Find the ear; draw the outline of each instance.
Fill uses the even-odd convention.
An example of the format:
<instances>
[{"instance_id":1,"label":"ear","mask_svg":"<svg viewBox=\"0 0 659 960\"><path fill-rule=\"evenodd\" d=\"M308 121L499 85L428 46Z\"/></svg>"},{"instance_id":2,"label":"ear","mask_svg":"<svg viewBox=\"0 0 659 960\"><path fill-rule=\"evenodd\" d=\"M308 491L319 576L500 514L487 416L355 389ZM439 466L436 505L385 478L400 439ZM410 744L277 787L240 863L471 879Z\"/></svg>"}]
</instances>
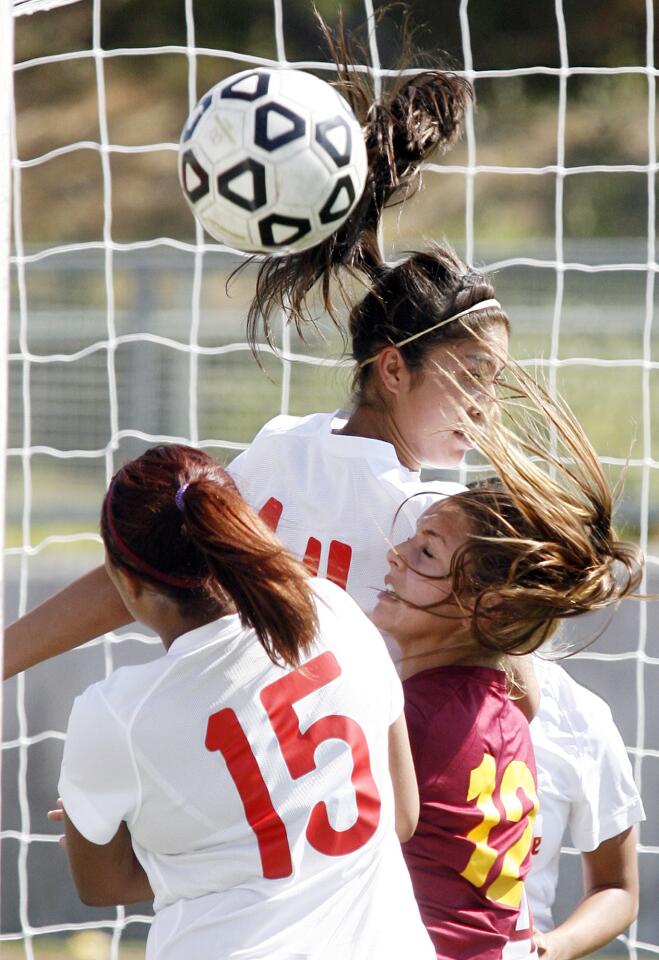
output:
<instances>
[{"instance_id":1,"label":"ear","mask_svg":"<svg viewBox=\"0 0 659 960\"><path fill-rule=\"evenodd\" d=\"M399 349L393 346L389 346L382 349L378 355L375 364L378 374L383 385L388 392L396 396L409 387L411 380L411 374L409 368L405 362Z\"/></svg>"}]
</instances>

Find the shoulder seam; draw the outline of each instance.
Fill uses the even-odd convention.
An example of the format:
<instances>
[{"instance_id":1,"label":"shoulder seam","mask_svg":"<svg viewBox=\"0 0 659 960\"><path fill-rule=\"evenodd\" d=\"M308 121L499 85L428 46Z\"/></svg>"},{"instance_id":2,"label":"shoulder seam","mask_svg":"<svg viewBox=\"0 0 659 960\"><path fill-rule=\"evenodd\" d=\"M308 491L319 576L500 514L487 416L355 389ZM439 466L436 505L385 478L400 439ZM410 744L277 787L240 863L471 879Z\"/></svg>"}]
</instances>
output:
<instances>
[{"instance_id":1,"label":"shoulder seam","mask_svg":"<svg viewBox=\"0 0 659 960\"><path fill-rule=\"evenodd\" d=\"M176 666L176 661L173 661L156 679L143 694L128 719L127 723L122 722L100 686L99 693L108 710L124 732L131 765L137 786L137 800L133 816L138 817L143 801L143 790L142 783L132 741L132 729L139 714L146 701Z\"/></svg>"}]
</instances>

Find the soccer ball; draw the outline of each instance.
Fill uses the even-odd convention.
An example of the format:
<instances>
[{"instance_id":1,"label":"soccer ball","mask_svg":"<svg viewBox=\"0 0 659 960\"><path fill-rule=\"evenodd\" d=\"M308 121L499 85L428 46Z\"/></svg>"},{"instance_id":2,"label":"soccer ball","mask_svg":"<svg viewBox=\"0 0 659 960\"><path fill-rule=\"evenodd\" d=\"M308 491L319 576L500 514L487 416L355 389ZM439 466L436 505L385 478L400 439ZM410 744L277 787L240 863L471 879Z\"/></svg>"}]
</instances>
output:
<instances>
[{"instance_id":1,"label":"soccer ball","mask_svg":"<svg viewBox=\"0 0 659 960\"><path fill-rule=\"evenodd\" d=\"M260 68L240 72L217 84L203 96L190 115L183 130L179 148L179 176L185 197L194 213L207 232L221 242L246 252L263 252L282 255L312 247L336 231L355 206L363 192L367 170L366 148L360 126L346 100L328 84L313 75L296 70Z\"/></svg>"}]
</instances>

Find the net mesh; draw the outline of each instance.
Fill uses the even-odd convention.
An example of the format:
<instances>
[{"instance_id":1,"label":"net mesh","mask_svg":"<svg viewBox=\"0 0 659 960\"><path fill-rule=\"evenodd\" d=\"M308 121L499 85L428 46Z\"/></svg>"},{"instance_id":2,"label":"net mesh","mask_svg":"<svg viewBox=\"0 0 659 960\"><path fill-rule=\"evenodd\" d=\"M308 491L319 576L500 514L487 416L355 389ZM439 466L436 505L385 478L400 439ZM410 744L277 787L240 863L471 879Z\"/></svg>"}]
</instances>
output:
<instances>
[{"instance_id":1,"label":"net mesh","mask_svg":"<svg viewBox=\"0 0 659 960\"><path fill-rule=\"evenodd\" d=\"M7 613L15 616L101 558L96 516L103 489L119 463L156 441L192 441L229 460L270 416L339 407L347 392L349 367L329 326L302 343L282 324L277 349L263 348L264 372L257 370L244 339L244 317L255 278L244 271L226 294L226 279L241 259L194 228L180 232L180 209L170 221L151 212L142 233L130 218L134 197L146 186L176 197L176 133L149 143L138 118L123 140L116 104L117 64L126 63L134 90L148 58L161 58L174 86L185 88L186 105L168 126L174 132L218 70L224 75L247 66L288 62L330 77L329 62L287 58L286 7L278 0L271 7L272 41L266 53L208 47L198 35L199 8L185 0L182 42L140 46L104 45L102 0L87 3L90 43L76 47L20 55L15 60L17 107L13 137L13 243L11 285L6 581ZM464 75L475 83L480 107L467 115L464 142L443 161L427 165L424 191L384 219L385 249L405 249L446 233L469 260L496 274L497 290L516 328L512 351L526 363L538 366L574 406L614 479L624 470L628 480L619 518L649 556L646 589L657 589L659 504L657 401L657 341L653 329L656 271L656 118L653 4L644 3L645 61L604 66L570 65L570 35L563 3L556 0L553 13L559 64L480 69L473 51L488 39L474 35L468 0L454 4ZM150 917L141 909L89 910L78 906L53 827L44 816L54 799L67 715L76 692L118 666L155 655L158 641L128 629L16 677L5 689L2 851L3 887L1 941L16 941L23 955L37 958L50 933L66 935L72 957L84 931L107 932L107 956L122 957L132 936L143 936ZM653 699L659 656L648 604L638 604L618 618L597 645L569 663L572 674L605 697L621 729L650 815L640 834L642 897L639 919L622 941L628 954L659 953L659 927L656 920L658 829L652 800L659 781L659 721ZM63 134L76 100L58 99L55 72L76 69L85 83L84 103L95 98L94 119L76 140L30 136L31 106L21 94L23 81L43 77L45 107L50 89L58 110L40 116ZM608 109L619 100L633 117L637 150L606 150L599 135ZM72 212L34 233L45 175ZM376 90L387 75L371 1L365 0L361 15L368 23L368 48ZM610 234L593 213L594 190L611 194L613 213L626 226ZM95 227L83 218L75 237L78 201L98 207ZM569 892L575 851L566 847L563 889ZM528 136L514 141L511 129L528 126ZM571 100L573 88L580 91L581 110ZM591 134L582 128L594 116Z\"/></svg>"}]
</instances>

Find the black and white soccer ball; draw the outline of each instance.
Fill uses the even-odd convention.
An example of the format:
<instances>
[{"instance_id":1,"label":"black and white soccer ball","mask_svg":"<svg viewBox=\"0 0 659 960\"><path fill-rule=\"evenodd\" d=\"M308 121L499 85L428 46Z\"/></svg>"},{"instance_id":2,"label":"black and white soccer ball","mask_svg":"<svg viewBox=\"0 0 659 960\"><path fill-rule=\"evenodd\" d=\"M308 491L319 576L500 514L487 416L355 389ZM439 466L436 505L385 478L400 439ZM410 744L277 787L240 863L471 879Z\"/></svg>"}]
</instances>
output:
<instances>
[{"instance_id":1,"label":"black and white soccer ball","mask_svg":"<svg viewBox=\"0 0 659 960\"><path fill-rule=\"evenodd\" d=\"M247 252L263 252L282 255L312 247L336 231L355 206L363 192L367 170L366 148L360 125L346 100L331 86L315 76L298 70L258 68L237 73L217 84L202 97L185 124L179 147L179 177L185 196L194 213L207 232L222 243Z\"/></svg>"}]
</instances>

